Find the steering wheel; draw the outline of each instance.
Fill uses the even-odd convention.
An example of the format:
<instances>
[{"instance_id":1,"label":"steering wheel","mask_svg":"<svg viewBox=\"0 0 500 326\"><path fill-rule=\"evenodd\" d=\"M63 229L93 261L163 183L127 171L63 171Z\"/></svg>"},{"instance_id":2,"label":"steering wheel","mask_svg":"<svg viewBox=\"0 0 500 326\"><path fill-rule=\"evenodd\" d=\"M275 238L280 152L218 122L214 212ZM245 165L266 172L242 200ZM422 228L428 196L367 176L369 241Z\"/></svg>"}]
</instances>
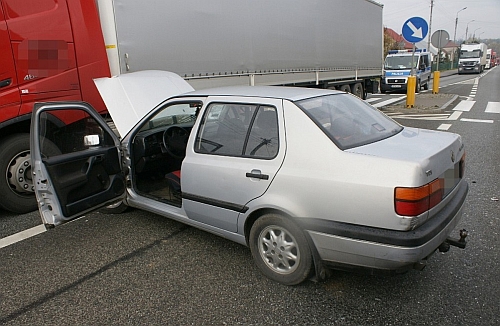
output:
<instances>
[{"instance_id":1,"label":"steering wheel","mask_svg":"<svg viewBox=\"0 0 500 326\"><path fill-rule=\"evenodd\" d=\"M183 159L185 156L188 138L189 138L189 131L182 127L176 126L172 126L165 131L163 135L163 143L168 154L175 158L179 159Z\"/></svg>"}]
</instances>

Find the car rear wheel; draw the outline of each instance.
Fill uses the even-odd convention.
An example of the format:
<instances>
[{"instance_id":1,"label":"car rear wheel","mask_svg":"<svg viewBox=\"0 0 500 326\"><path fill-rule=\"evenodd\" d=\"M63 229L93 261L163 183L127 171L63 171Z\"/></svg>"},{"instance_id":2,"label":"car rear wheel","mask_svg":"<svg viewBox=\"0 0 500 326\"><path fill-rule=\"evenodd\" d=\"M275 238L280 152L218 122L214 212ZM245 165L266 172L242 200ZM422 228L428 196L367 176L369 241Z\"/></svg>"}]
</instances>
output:
<instances>
[{"instance_id":1,"label":"car rear wheel","mask_svg":"<svg viewBox=\"0 0 500 326\"><path fill-rule=\"evenodd\" d=\"M293 222L288 219L276 214L269 214L261 217L254 224L250 232L250 237L249 241L252 254L257 266L264 275L273 280L286 285L296 285L308 278L312 270L312 255L303 231L298 228Z\"/></svg>"}]
</instances>

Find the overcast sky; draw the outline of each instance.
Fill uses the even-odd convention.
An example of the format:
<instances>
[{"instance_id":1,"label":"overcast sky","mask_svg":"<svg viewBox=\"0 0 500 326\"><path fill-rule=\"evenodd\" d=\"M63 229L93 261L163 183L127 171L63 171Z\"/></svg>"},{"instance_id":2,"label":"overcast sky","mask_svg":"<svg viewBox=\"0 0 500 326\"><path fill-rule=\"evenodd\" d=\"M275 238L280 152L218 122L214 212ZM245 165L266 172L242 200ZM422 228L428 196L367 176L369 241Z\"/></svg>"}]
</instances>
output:
<instances>
[{"instance_id":1,"label":"overcast sky","mask_svg":"<svg viewBox=\"0 0 500 326\"><path fill-rule=\"evenodd\" d=\"M465 33L468 25L468 33L470 38L475 33L477 38L485 39L492 38L496 39L500 38L500 0L434 0L432 15L431 30L431 34L438 30L444 30L448 32L451 40L453 40L455 29L455 22L458 12L458 22L456 34L456 40L466 39ZM425 19L429 25L430 20L431 0L374 0L384 5L383 14L384 26L392 29L401 34L402 32L402 27L406 20L412 17L420 17ZM467 9L460 11L463 7L467 7Z\"/></svg>"}]
</instances>

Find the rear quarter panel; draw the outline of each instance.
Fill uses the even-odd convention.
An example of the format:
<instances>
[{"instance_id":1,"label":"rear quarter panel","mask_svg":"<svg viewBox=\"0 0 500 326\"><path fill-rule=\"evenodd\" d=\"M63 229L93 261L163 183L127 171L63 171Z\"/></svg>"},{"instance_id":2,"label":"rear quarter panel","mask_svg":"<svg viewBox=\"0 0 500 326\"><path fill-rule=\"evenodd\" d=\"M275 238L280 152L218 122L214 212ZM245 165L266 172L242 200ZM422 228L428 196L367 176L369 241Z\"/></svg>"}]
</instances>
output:
<instances>
[{"instance_id":1,"label":"rear quarter panel","mask_svg":"<svg viewBox=\"0 0 500 326\"><path fill-rule=\"evenodd\" d=\"M287 147L284 163L265 195L251 203L252 209L265 206L282 207L286 213L299 218L316 218L390 229L407 230L407 221L394 213L394 186L399 185L407 185L418 180L422 182L426 180L418 164L409 162L341 151L302 111L293 104L285 101L284 109Z\"/></svg>"}]
</instances>

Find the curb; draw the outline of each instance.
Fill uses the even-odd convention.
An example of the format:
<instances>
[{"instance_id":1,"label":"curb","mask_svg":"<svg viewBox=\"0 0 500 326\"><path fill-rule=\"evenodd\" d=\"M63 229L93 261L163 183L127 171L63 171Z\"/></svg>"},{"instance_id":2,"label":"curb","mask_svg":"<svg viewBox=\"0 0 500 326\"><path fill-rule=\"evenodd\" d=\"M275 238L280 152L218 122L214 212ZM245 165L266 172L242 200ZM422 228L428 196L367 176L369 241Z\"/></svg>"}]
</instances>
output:
<instances>
[{"instance_id":1,"label":"curb","mask_svg":"<svg viewBox=\"0 0 500 326\"><path fill-rule=\"evenodd\" d=\"M447 102L442 106L441 105L440 110L444 110L458 98L458 96L456 93L455 96Z\"/></svg>"}]
</instances>

